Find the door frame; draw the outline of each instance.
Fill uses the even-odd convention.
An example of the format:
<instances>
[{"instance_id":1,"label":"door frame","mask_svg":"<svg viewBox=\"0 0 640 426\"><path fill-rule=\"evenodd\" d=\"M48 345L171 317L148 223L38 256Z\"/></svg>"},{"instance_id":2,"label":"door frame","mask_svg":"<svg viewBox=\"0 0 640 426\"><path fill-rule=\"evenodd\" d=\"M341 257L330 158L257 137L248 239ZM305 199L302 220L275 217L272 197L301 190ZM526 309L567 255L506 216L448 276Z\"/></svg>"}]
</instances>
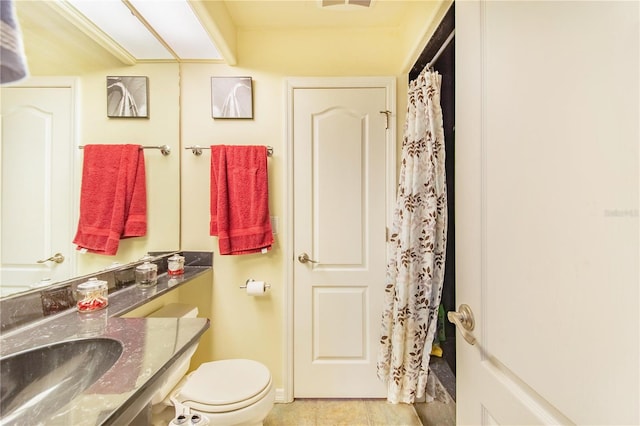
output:
<instances>
[{"instance_id":1,"label":"door frame","mask_svg":"<svg viewBox=\"0 0 640 426\"><path fill-rule=\"evenodd\" d=\"M384 88L386 92L386 110L391 112L388 115L388 130L386 134L386 165L385 170L386 178L385 192L389 201L387 206L386 219L387 229L391 225L396 189L396 121L397 116L396 101L396 78L391 76L381 76L379 77L291 77L285 79L285 120L286 144L285 155L286 169L285 210L286 236L284 248L285 262L284 305L283 338L283 378L284 388L282 394L277 392L276 401L289 402L293 401L294 353L294 303L293 290L295 253L293 251L294 240L293 181L293 110L294 93L296 89L325 88Z\"/></svg>"}]
</instances>

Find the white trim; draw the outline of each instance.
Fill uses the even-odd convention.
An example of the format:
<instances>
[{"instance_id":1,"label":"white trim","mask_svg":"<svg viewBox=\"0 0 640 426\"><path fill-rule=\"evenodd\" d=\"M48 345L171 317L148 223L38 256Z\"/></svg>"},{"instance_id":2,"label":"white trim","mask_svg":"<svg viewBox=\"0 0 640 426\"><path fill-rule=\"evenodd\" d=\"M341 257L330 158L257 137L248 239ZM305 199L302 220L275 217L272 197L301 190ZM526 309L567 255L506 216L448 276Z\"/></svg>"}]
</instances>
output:
<instances>
[{"instance_id":1,"label":"white trim","mask_svg":"<svg viewBox=\"0 0 640 426\"><path fill-rule=\"evenodd\" d=\"M292 402L286 399L285 398L285 392L283 388L276 388L275 393L275 403L285 403Z\"/></svg>"},{"instance_id":2,"label":"white trim","mask_svg":"<svg viewBox=\"0 0 640 426\"><path fill-rule=\"evenodd\" d=\"M291 77L285 79L285 132L286 146L285 150L286 178L285 196L286 204L284 223L286 223L286 242L284 250L285 260L284 264L285 272L283 326L284 341L283 356L284 389L282 389L282 402L290 402L294 400L293 379L294 323L293 325L294 312L293 281L294 257L293 248L294 241L293 206L293 97L295 89L304 88L353 88L380 87L386 89L386 109L391 112L389 116L389 126L386 136L387 151L386 180L387 205L388 205L386 221L388 228L391 224L396 190L396 122L397 115L396 102L396 78L391 76L379 77Z\"/></svg>"}]
</instances>

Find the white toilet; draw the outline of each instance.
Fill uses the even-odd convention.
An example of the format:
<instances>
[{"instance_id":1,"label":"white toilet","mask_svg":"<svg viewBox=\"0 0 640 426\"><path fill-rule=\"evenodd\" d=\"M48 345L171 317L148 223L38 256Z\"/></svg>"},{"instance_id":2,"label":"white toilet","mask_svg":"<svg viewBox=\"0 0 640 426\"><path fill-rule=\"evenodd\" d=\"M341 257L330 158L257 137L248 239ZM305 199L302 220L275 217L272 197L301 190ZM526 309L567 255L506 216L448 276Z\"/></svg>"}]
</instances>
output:
<instances>
[{"instance_id":1,"label":"white toilet","mask_svg":"<svg viewBox=\"0 0 640 426\"><path fill-rule=\"evenodd\" d=\"M231 426L246 426L261 425L273 407L275 400L275 393L270 372L267 367L256 361L245 359L230 359L203 363L193 372L184 377L189 367L190 360L197 348L197 344L187 350L171 369L171 374L153 398L152 403L155 425L157 419L163 419L165 426L167 422L166 417L169 412L169 421L178 414L199 415L208 421L208 425ZM197 317L198 307L177 303L164 306L147 317L177 317L182 318Z\"/></svg>"}]
</instances>

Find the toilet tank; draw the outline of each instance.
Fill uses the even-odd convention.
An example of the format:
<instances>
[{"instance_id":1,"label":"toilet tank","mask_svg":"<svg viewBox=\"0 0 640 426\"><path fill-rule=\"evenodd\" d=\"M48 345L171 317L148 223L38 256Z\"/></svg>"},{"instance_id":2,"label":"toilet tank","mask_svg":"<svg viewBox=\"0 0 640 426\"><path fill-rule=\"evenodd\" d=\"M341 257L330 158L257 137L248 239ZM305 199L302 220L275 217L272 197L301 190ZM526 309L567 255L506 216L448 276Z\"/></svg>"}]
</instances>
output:
<instances>
[{"instance_id":1,"label":"toilet tank","mask_svg":"<svg viewBox=\"0 0 640 426\"><path fill-rule=\"evenodd\" d=\"M198 345L194 344L177 360L169 370L169 374L160 388L153 397L151 401L151 405L157 405L167 398L172 390L188 371L191 358L195 352ZM146 318L196 318L198 314L198 308L191 305L180 303L171 303L149 314ZM168 400L166 404L170 404Z\"/></svg>"}]
</instances>

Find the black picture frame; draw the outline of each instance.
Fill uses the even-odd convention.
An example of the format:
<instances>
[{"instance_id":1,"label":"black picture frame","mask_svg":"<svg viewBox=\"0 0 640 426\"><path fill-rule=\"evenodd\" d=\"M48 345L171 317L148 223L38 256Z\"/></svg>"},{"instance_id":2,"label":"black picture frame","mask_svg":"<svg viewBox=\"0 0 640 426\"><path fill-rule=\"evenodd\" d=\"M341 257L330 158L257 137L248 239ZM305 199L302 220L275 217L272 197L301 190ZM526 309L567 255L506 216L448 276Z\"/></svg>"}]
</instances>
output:
<instances>
[{"instance_id":1,"label":"black picture frame","mask_svg":"<svg viewBox=\"0 0 640 426\"><path fill-rule=\"evenodd\" d=\"M144 76L107 76L107 82L106 86L107 92L107 116L111 118L149 118L148 87L148 77Z\"/></svg>"},{"instance_id":2,"label":"black picture frame","mask_svg":"<svg viewBox=\"0 0 640 426\"><path fill-rule=\"evenodd\" d=\"M212 117L215 119L253 119L253 99L252 78L243 76L232 76L228 77L211 77L211 89L212 97L211 101L212 107Z\"/></svg>"}]
</instances>

